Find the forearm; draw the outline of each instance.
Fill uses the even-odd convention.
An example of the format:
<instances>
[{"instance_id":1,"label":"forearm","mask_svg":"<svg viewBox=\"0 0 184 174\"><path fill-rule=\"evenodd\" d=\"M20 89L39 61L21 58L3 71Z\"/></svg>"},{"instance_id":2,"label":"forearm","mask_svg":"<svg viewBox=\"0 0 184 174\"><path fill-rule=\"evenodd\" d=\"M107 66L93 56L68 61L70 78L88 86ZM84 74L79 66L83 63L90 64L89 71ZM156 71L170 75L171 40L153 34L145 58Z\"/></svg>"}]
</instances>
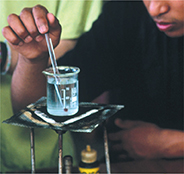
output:
<instances>
[{"instance_id":1,"label":"forearm","mask_svg":"<svg viewBox=\"0 0 184 174\"><path fill-rule=\"evenodd\" d=\"M61 32L61 26L57 18L53 14L49 13L46 8L40 5L38 5L31 8L26 8L21 11L20 15L12 14L9 15L8 20L9 25L4 27L2 31L3 35L11 46L19 53L18 60L12 79L11 93L12 97L12 104L14 112L16 112L23 108L27 105L38 100L41 96L46 95L46 77L41 72L46 69L48 65L48 51L47 44L45 40L45 34L49 32L49 36L52 41L53 47L54 48L58 45Z\"/></svg>"},{"instance_id":2,"label":"forearm","mask_svg":"<svg viewBox=\"0 0 184 174\"><path fill-rule=\"evenodd\" d=\"M73 49L75 46L77 42L77 39L62 39L64 40L60 40L60 42L56 48L55 49L55 53L56 59L59 59L61 57L67 52ZM49 61L50 63L50 58Z\"/></svg>"},{"instance_id":3,"label":"forearm","mask_svg":"<svg viewBox=\"0 0 184 174\"><path fill-rule=\"evenodd\" d=\"M175 130L163 129L161 135L162 146L160 154L165 158L177 158L184 157L184 133L183 131L179 131Z\"/></svg>"},{"instance_id":4,"label":"forearm","mask_svg":"<svg viewBox=\"0 0 184 174\"><path fill-rule=\"evenodd\" d=\"M12 79L11 93L13 110L16 112L23 108L29 104L36 101L37 100L42 96L46 95L46 78L42 73L43 70L46 69L48 60L48 54L45 54L45 59L42 59L38 61L40 62L35 62L31 60L25 59L24 57L20 56L19 57L16 68L13 74Z\"/></svg>"}]
</instances>

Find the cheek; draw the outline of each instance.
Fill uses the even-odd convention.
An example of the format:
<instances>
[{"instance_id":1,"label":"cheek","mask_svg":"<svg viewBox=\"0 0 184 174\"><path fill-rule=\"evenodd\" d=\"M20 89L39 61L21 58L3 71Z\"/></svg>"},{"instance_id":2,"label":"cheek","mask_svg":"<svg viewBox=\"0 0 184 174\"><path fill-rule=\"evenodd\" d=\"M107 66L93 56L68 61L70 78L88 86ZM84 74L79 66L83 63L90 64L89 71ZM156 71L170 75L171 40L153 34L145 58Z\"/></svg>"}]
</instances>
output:
<instances>
[{"instance_id":1,"label":"cheek","mask_svg":"<svg viewBox=\"0 0 184 174\"><path fill-rule=\"evenodd\" d=\"M180 10L182 11L178 12L178 18L182 21L184 22L184 8L182 9Z\"/></svg>"},{"instance_id":2,"label":"cheek","mask_svg":"<svg viewBox=\"0 0 184 174\"><path fill-rule=\"evenodd\" d=\"M170 6L175 12L175 18L176 18L181 21L184 21L184 1L182 0L183 1L180 0L176 1L178 0L174 1L169 2L171 3Z\"/></svg>"},{"instance_id":3,"label":"cheek","mask_svg":"<svg viewBox=\"0 0 184 174\"><path fill-rule=\"evenodd\" d=\"M143 0L143 2L146 8L148 9L149 4L150 4L149 0Z\"/></svg>"}]
</instances>

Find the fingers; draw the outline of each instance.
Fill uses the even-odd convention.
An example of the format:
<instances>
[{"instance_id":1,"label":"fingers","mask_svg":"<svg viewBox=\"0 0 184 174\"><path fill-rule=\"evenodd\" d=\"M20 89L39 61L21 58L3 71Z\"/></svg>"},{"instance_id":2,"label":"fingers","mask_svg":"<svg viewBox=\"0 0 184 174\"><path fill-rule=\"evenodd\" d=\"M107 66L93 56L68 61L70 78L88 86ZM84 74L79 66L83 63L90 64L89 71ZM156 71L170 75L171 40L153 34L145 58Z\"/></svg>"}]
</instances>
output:
<instances>
[{"instance_id":1,"label":"fingers","mask_svg":"<svg viewBox=\"0 0 184 174\"><path fill-rule=\"evenodd\" d=\"M118 119L115 120L115 122L116 126L117 126L123 129L127 129L133 126L134 126L135 123L131 121L127 120L124 121L118 118Z\"/></svg>"},{"instance_id":2,"label":"fingers","mask_svg":"<svg viewBox=\"0 0 184 174\"><path fill-rule=\"evenodd\" d=\"M116 145L112 145L110 149L110 153L116 158L116 160L120 161L121 160L129 160L133 158L130 158L129 153L123 148L122 144L114 144Z\"/></svg>"},{"instance_id":3,"label":"fingers","mask_svg":"<svg viewBox=\"0 0 184 174\"><path fill-rule=\"evenodd\" d=\"M9 26L5 27L4 27L2 31L3 36L11 43L14 45L20 45L20 47L23 43L19 37L17 37L17 36Z\"/></svg>"},{"instance_id":4,"label":"fingers","mask_svg":"<svg viewBox=\"0 0 184 174\"><path fill-rule=\"evenodd\" d=\"M116 151L119 152L124 151L121 143L116 143L112 145L111 149L116 152Z\"/></svg>"},{"instance_id":5,"label":"fingers","mask_svg":"<svg viewBox=\"0 0 184 174\"><path fill-rule=\"evenodd\" d=\"M49 28L47 18L47 14L48 12L46 8L42 6L38 5L34 7L33 7L32 11L35 22L39 32L42 34L44 34L49 31Z\"/></svg>"},{"instance_id":6,"label":"fingers","mask_svg":"<svg viewBox=\"0 0 184 174\"><path fill-rule=\"evenodd\" d=\"M122 129L129 129L143 124L145 122L140 121L136 121L126 120L122 120L118 118L115 120L115 122L116 126L120 127Z\"/></svg>"},{"instance_id":7,"label":"fingers","mask_svg":"<svg viewBox=\"0 0 184 174\"><path fill-rule=\"evenodd\" d=\"M28 43L32 41L33 39L37 41L38 42L42 41L44 38L44 34L48 32L49 31L51 31L54 36L55 34L55 38L60 38L61 27L58 20L52 14L48 13L47 9L42 6L38 5L32 8L24 8L21 12L19 16L15 14L13 14L9 15L8 20L9 26L5 27L2 31L3 34L6 39L13 45L21 45L24 43Z\"/></svg>"},{"instance_id":8,"label":"fingers","mask_svg":"<svg viewBox=\"0 0 184 174\"><path fill-rule=\"evenodd\" d=\"M25 28L19 17L15 14L10 14L12 15L9 15L7 20L10 25L10 26L4 28L2 32L6 39L16 45L20 44L21 46L22 42L21 41L25 39L27 37L28 33L25 29Z\"/></svg>"},{"instance_id":9,"label":"fingers","mask_svg":"<svg viewBox=\"0 0 184 174\"><path fill-rule=\"evenodd\" d=\"M56 29L59 22L52 13L48 13L47 16L47 18L51 27L54 29L55 27Z\"/></svg>"},{"instance_id":10,"label":"fingers","mask_svg":"<svg viewBox=\"0 0 184 174\"><path fill-rule=\"evenodd\" d=\"M47 18L49 22L50 28L49 32L53 32L57 30L57 32L59 28L61 31L61 26L58 19L51 13L48 13L47 16Z\"/></svg>"},{"instance_id":11,"label":"fingers","mask_svg":"<svg viewBox=\"0 0 184 174\"><path fill-rule=\"evenodd\" d=\"M20 19L22 23L23 24L25 29L24 32L26 33L27 30L27 34L25 39L24 40L25 43L29 43L32 39L34 39L39 42L40 41L43 39L43 35L42 37L39 31L38 32L38 28L35 24L35 20L34 17L32 13L32 9L30 8L27 8L23 9L20 15ZM18 36L20 37L19 33Z\"/></svg>"},{"instance_id":12,"label":"fingers","mask_svg":"<svg viewBox=\"0 0 184 174\"><path fill-rule=\"evenodd\" d=\"M49 13L48 12L47 17L49 24L50 28L49 29L49 34L53 41L53 42L54 47L59 43L59 42L60 41L55 38L60 38L61 30L61 26L58 20L53 14ZM58 42L54 42L55 41L57 40Z\"/></svg>"},{"instance_id":13,"label":"fingers","mask_svg":"<svg viewBox=\"0 0 184 174\"><path fill-rule=\"evenodd\" d=\"M111 141L120 141L123 133L121 132L123 131L118 131L120 132L113 133L109 133L108 136Z\"/></svg>"}]
</instances>

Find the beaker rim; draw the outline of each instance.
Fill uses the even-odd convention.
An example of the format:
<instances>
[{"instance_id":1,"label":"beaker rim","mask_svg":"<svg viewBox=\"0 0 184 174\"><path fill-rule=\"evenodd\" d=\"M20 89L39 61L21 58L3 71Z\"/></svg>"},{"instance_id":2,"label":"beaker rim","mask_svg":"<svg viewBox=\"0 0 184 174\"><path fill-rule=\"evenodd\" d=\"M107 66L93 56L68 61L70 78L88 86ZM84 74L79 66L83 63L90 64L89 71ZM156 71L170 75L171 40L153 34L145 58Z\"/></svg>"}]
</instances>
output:
<instances>
[{"instance_id":1,"label":"beaker rim","mask_svg":"<svg viewBox=\"0 0 184 174\"><path fill-rule=\"evenodd\" d=\"M52 76L65 77L72 76L78 74L80 72L80 68L72 66L59 66L55 67L59 70L60 73L62 70L66 70L65 73L61 74L54 74L53 69L54 68L50 67L41 72L44 74L48 76Z\"/></svg>"}]
</instances>

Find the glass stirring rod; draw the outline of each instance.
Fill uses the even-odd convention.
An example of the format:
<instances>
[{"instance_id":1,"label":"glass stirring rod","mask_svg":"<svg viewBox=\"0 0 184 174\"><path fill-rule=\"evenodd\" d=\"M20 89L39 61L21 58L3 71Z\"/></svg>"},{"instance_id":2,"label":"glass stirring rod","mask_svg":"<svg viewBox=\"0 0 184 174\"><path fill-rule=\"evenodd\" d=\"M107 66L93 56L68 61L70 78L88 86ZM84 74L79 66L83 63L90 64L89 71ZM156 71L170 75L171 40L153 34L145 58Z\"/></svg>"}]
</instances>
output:
<instances>
[{"instance_id":1,"label":"glass stirring rod","mask_svg":"<svg viewBox=\"0 0 184 174\"><path fill-rule=\"evenodd\" d=\"M53 67L53 71L54 75L57 74L59 74L59 72L57 68L57 64L55 55L52 43L51 38L50 38L48 33L46 33L45 36L46 41L50 57L52 66ZM61 106L63 106L62 100L60 95L59 88L57 84L59 84L60 80L60 79L55 76L56 83L54 84L57 95L60 102Z\"/></svg>"}]
</instances>

